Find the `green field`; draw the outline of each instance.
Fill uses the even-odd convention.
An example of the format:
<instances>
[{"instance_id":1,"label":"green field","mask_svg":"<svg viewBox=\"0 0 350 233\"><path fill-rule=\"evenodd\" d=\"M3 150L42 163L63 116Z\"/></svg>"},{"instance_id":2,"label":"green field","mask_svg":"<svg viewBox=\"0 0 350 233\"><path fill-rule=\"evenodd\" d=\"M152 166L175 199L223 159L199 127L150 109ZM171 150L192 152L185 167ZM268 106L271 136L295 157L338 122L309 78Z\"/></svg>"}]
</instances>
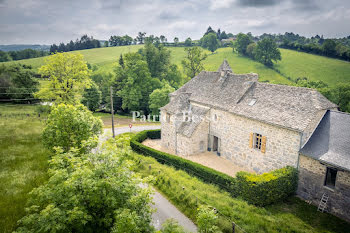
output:
<instances>
[{"instance_id":1,"label":"green field","mask_svg":"<svg viewBox=\"0 0 350 233\"><path fill-rule=\"evenodd\" d=\"M350 62L325 57L301 52L293 51L295 50L280 49L282 54L282 61L278 62L275 66L285 76L295 79L299 77L306 77L314 81L321 80L330 85L334 85L338 83L350 83Z\"/></svg>"},{"instance_id":2,"label":"green field","mask_svg":"<svg viewBox=\"0 0 350 233\"><path fill-rule=\"evenodd\" d=\"M241 56L236 53L232 53L232 48L220 48L213 55L207 50L208 56L204 63L205 70L214 71L218 68L224 59L227 59L235 73L247 73L251 72L258 73L260 81L270 81L271 83L288 84L292 83L286 77L290 77L294 79L298 77L307 77L312 80L321 80L330 85L333 85L340 82L350 82L350 63L345 61L299 52L291 50L281 49L282 56L282 60L275 64L275 68L279 70L281 74L261 64L246 57ZM113 72L113 68L117 64L120 54L137 51L143 45L133 45L131 46L126 46L102 48L74 51L73 53L79 52L83 54L87 62L91 64L99 67L99 71ZM185 55L184 47L170 47L171 53L171 61L176 64L181 68L181 61ZM16 63L21 63L31 65L37 70L44 63L45 57L17 61L7 62L3 64Z\"/></svg>"},{"instance_id":3,"label":"green field","mask_svg":"<svg viewBox=\"0 0 350 233\"><path fill-rule=\"evenodd\" d=\"M0 104L0 168L0 232L5 233L14 231L18 220L25 215L24 208L30 191L44 182L47 178L48 158L49 152L43 146L41 142L41 133L44 123L38 118L33 105L20 105Z\"/></svg>"}]
</instances>

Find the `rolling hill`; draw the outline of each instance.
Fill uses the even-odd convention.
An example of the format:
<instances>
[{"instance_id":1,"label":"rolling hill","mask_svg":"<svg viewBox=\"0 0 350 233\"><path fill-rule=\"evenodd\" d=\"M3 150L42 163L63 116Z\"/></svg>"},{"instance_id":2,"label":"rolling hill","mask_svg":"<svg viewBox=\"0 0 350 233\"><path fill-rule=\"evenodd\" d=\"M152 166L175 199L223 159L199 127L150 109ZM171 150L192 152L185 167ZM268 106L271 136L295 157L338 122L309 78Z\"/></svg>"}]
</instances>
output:
<instances>
[{"instance_id":1,"label":"rolling hill","mask_svg":"<svg viewBox=\"0 0 350 233\"><path fill-rule=\"evenodd\" d=\"M207 50L208 56L204 63L205 70L213 71L217 69L224 59L227 59L235 73L247 73L251 72L258 73L260 81L270 81L271 83L288 84L292 83L285 77L290 77L294 79L298 77L307 77L312 80L321 80L331 86L341 82L350 83L350 63L345 61L294 51L291 50L281 49L282 57L282 61L278 62L275 67L280 73L246 57L233 53L231 48L220 48L213 55ZM100 72L113 72L113 68L117 63L119 56L128 52L136 52L143 45L126 46L101 48L76 51L71 52L75 53L79 52L83 54L87 62L93 65L98 65ZM171 61L181 67L181 61L185 55L184 47L168 47L171 51ZM45 62L45 57L36 58L9 62L3 64L16 63L21 63L33 66L34 69L38 69Z\"/></svg>"}]
</instances>

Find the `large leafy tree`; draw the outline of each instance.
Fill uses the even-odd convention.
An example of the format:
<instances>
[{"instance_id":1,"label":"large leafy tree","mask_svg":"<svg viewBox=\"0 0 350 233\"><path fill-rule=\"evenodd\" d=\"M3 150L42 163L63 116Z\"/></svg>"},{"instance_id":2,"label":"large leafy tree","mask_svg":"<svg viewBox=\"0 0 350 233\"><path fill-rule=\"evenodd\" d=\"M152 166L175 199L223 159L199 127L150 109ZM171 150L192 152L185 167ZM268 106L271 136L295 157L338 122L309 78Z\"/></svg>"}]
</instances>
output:
<instances>
[{"instance_id":1,"label":"large leafy tree","mask_svg":"<svg viewBox=\"0 0 350 233\"><path fill-rule=\"evenodd\" d=\"M100 107L101 101L102 96L98 86L97 87L96 83L92 82L92 84L89 88L85 89L82 100L81 102L91 111L95 111Z\"/></svg>"},{"instance_id":2,"label":"large leafy tree","mask_svg":"<svg viewBox=\"0 0 350 233\"><path fill-rule=\"evenodd\" d=\"M200 42L202 47L206 48L212 52L212 53L219 47L220 43L217 37L216 33L210 33L202 37Z\"/></svg>"},{"instance_id":3,"label":"large leafy tree","mask_svg":"<svg viewBox=\"0 0 350 233\"><path fill-rule=\"evenodd\" d=\"M166 105L169 101L169 94L175 91L175 89L165 82L162 87L163 88L156 89L150 94L149 105L150 111L151 109L152 114L156 115L159 114L159 108L160 108Z\"/></svg>"},{"instance_id":4,"label":"large leafy tree","mask_svg":"<svg viewBox=\"0 0 350 233\"><path fill-rule=\"evenodd\" d=\"M245 34L241 33L240 32L237 36L237 38L234 44L235 49L236 49L239 54L246 55L246 50L249 44L253 43L252 42L249 36Z\"/></svg>"},{"instance_id":5,"label":"large leafy tree","mask_svg":"<svg viewBox=\"0 0 350 233\"><path fill-rule=\"evenodd\" d=\"M50 149L52 149L55 147L61 147L63 151L67 152L73 147L83 150L89 149L84 147L83 141L85 141L92 137L96 136L100 134L102 130L102 121L92 115L92 114L85 106L81 105L76 106L70 105L60 104L52 109L43 132L43 139L44 145Z\"/></svg>"},{"instance_id":6,"label":"large leafy tree","mask_svg":"<svg viewBox=\"0 0 350 233\"><path fill-rule=\"evenodd\" d=\"M73 150L67 153L58 152L50 161L49 173L50 177L47 183L35 189L31 192L29 203L26 216L19 221L19 227L16 232L20 233L37 232L47 233L52 232L66 232L89 233L98 232L105 233L109 232L118 233L130 233L153 232L153 228L151 225L151 189L140 185L143 181L135 176L130 170L128 162L124 159L122 159L121 150L111 149L105 149L101 153L93 154L80 154Z\"/></svg>"},{"instance_id":7,"label":"large leafy tree","mask_svg":"<svg viewBox=\"0 0 350 233\"><path fill-rule=\"evenodd\" d=\"M139 53L129 53L124 55L124 64L125 68L117 67L115 71L116 75L114 82L114 86L117 91L117 95L122 98L122 108L125 110L143 110L144 112L148 112L148 102L150 93L155 89L159 88L161 84L160 80L156 78L152 78L151 74L149 71L147 63L142 57Z\"/></svg>"},{"instance_id":8,"label":"large leafy tree","mask_svg":"<svg viewBox=\"0 0 350 233\"><path fill-rule=\"evenodd\" d=\"M278 48L276 43L271 39L267 38L264 39L258 42L255 51L255 59L267 66L273 66L273 61L277 61L282 59L281 56L281 54Z\"/></svg>"},{"instance_id":9,"label":"large leafy tree","mask_svg":"<svg viewBox=\"0 0 350 233\"><path fill-rule=\"evenodd\" d=\"M79 53L58 53L51 56L46 59L46 64L42 66L39 70L42 76L48 77L49 81L48 88L41 89L37 94L38 98L46 100L48 99L53 100L57 103L75 104L79 102L78 98L84 91L84 89L89 88L91 84L90 74L91 72L88 68L87 64L84 60L83 55Z\"/></svg>"},{"instance_id":10,"label":"large leafy tree","mask_svg":"<svg viewBox=\"0 0 350 233\"><path fill-rule=\"evenodd\" d=\"M192 78L194 77L205 68L203 66L203 61L207 58L207 54L199 47L191 47L189 48L185 48L186 54L186 56L184 60L182 60L182 64L184 69L185 74L190 78Z\"/></svg>"},{"instance_id":11,"label":"large leafy tree","mask_svg":"<svg viewBox=\"0 0 350 233\"><path fill-rule=\"evenodd\" d=\"M157 47L153 44L149 42L147 42L144 47L144 48L139 50L139 52L147 62L147 65L152 77L156 77L160 79L163 79L166 75L168 68L170 64L170 51L167 49L162 45L160 45Z\"/></svg>"},{"instance_id":12,"label":"large leafy tree","mask_svg":"<svg viewBox=\"0 0 350 233\"><path fill-rule=\"evenodd\" d=\"M38 90L39 82L35 79L34 74L30 67L23 65L18 64L8 65L9 66L0 65L0 98L3 99L25 100L32 101L34 97L34 93Z\"/></svg>"}]
</instances>

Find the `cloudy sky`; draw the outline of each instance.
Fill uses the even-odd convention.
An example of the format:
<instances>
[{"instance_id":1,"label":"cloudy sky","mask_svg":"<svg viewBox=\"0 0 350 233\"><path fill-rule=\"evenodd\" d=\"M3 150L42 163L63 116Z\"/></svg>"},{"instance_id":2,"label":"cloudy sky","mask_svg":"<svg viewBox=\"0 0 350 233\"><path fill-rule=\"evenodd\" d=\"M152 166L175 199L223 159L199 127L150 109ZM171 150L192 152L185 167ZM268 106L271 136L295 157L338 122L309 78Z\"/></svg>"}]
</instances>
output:
<instances>
[{"instance_id":1,"label":"cloudy sky","mask_svg":"<svg viewBox=\"0 0 350 233\"><path fill-rule=\"evenodd\" d=\"M341 37L350 35L350 0L183 0L58 0L0 0L0 44L28 43L50 44L61 42L67 42L84 34L91 35L98 39L107 39L112 35L121 35L128 34L133 37L140 31L144 31L148 34L165 35L170 42L176 36L183 40L187 38L199 39L210 24L215 30L218 28L235 34L241 32L252 32L253 34L294 32L302 35L309 36L318 34L327 37Z\"/></svg>"}]
</instances>

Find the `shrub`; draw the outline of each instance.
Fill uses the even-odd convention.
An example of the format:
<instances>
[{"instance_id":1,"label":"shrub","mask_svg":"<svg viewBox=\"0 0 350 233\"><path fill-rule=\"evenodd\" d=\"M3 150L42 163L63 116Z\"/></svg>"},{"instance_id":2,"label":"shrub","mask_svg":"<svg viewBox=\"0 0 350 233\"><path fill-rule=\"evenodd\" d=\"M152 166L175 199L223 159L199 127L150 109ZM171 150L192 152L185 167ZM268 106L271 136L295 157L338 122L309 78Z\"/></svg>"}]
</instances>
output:
<instances>
[{"instance_id":1,"label":"shrub","mask_svg":"<svg viewBox=\"0 0 350 233\"><path fill-rule=\"evenodd\" d=\"M203 233L216 233L220 232L217 226L216 227L218 217L217 214L214 209L210 208L206 206L202 206L198 209L197 220L198 228L198 232Z\"/></svg>"},{"instance_id":2,"label":"shrub","mask_svg":"<svg viewBox=\"0 0 350 233\"><path fill-rule=\"evenodd\" d=\"M172 218L168 219L162 224L162 227L160 231L162 233L184 233L186 232L182 226L174 219L170 219Z\"/></svg>"},{"instance_id":3,"label":"shrub","mask_svg":"<svg viewBox=\"0 0 350 233\"><path fill-rule=\"evenodd\" d=\"M283 199L295 193L297 186L297 170L294 168L289 166L284 168L276 170L271 172L258 175L245 172L238 172L236 176L236 183L237 187L240 191L240 196L245 200L252 204L260 206L264 206L275 202Z\"/></svg>"}]
</instances>

